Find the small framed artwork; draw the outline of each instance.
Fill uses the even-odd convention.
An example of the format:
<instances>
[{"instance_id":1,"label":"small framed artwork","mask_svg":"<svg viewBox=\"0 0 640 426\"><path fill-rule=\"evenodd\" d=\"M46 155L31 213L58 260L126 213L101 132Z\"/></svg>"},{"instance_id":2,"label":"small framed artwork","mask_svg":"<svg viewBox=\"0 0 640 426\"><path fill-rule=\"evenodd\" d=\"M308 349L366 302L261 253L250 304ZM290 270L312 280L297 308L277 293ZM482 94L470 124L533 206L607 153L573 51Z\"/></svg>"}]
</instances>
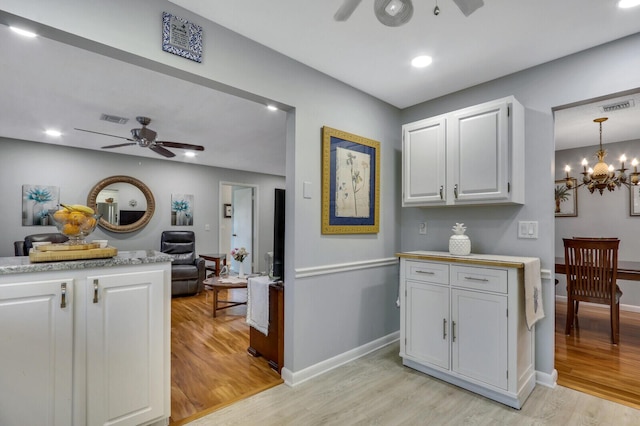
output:
<instances>
[{"instance_id":1,"label":"small framed artwork","mask_svg":"<svg viewBox=\"0 0 640 426\"><path fill-rule=\"evenodd\" d=\"M193 216L194 196L190 194L171 194L171 225L176 226L193 226Z\"/></svg>"},{"instance_id":2,"label":"small framed artwork","mask_svg":"<svg viewBox=\"0 0 640 426\"><path fill-rule=\"evenodd\" d=\"M224 218L231 218L232 214L232 208L231 204L224 204L223 206L223 210Z\"/></svg>"},{"instance_id":3,"label":"small framed artwork","mask_svg":"<svg viewBox=\"0 0 640 426\"><path fill-rule=\"evenodd\" d=\"M56 208L59 203L59 189L57 186L35 185L22 185L22 226L53 226L49 219L48 210Z\"/></svg>"},{"instance_id":4,"label":"small framed artwork","mask_svg":"<svg viewBox=\"0 0 640 426\"><path fill-rule=\"evenodd\" d=\"M163 31L162 44L163 51L178 55L196 62L202 62L203 38L202 27L166 12L163 12L162 19L162 27Z\"/></svg>"},{"instance_id":5,"label":"small framed artwork","mask_svg":"<svg viewBox=\"0 0 640 426\"><path fill-rule=\"evenodd\" d=\"M554 199L555 203L555 217L578 217L577 190L577 183L576 179L572 179L572 187L568 189L565 179L555 181Z\"/></svg>"},{"instance_id":6,"label":"small framed artwork","mask_svg":"<svg viewBox=\"0 0 640 426\"><path fill-rule=\"evenodd\" d=\"M352 234L379 233L380 197L380 157L379 152L380 142L324 126L322 132L322 219L321 230L322 234Z\"/></svg>"},{"instance_id":7,"label":"small framed artwork","mask_svg":"<svg viewBox=\"0 0 640 426\"><path fill-rule=\"evenodd\" d=\"M630 196L630 216L640 216L640 186L631 185L629 188Z\"/></svg>"}]
</instances>

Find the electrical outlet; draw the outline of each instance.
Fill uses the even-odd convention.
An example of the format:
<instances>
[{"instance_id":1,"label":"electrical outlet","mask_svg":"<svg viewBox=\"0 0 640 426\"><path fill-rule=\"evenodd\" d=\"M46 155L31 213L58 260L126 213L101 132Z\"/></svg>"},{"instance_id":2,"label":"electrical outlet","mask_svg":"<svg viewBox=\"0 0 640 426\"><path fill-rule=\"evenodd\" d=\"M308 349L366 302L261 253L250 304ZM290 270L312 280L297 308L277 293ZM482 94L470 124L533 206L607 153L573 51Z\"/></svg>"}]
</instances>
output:
<instances>
[{"instance_id":1,"label":"electrical outlet","mask_svg":"<svg viewBox=\"0 0 640 426\"><path fill-rule=\"evenodd\" d=\"M210 231L210 226L209 224L205 224L205 231Z\"/></svg>"},{"instance_id":2,"label":"electrical outlet","mask_svg":"<svg viewBox=\"0 0 640 426\"><path fill-rule=\"evenodd\" d=\"M419 234L426 235L427 233L427 226L426 222L422 222L420 223L419 224Z\"/></svg>"}]
</instances>

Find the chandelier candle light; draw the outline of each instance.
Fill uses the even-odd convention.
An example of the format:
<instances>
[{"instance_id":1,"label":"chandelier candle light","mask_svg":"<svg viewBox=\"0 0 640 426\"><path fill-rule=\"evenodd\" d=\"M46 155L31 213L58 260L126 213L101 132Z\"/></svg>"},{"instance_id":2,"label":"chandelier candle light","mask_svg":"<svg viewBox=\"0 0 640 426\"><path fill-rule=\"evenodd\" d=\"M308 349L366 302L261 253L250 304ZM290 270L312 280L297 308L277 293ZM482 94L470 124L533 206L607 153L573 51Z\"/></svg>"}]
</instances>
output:
<instances>
[{"instance_id":1,"label":"chandelier candle light","mask_svg":"<svg viewBox=\"0 0 640 426\"><path fill-rule=\"evenodd\" d=\"M582 182L576 187L586 186L588 190L592 193L597 189L602 196L605 187L610 191L614 191L616 187L620 187L623 184L627 186L639 184L639 174L637 170L638 160L634 158L631 164L633 167L633 171L630 175L630 180L626 174L625 161L627 160L624 154L620 157L621 166L616 176L614 165L608 165L603 161L607 154L602 145L602 123L608 120L607 116L592 120L599 124L600 134L600 145L596 155L598 159L598 163L592 168L587 169L588 165L586 158L582 159L583 172L580 173L583 175ZM571 167L566 164L565 169L566 175L565 180L567 189L573 188L573 182L574 178L570 176Z\"/></svg>"}]
</instances>

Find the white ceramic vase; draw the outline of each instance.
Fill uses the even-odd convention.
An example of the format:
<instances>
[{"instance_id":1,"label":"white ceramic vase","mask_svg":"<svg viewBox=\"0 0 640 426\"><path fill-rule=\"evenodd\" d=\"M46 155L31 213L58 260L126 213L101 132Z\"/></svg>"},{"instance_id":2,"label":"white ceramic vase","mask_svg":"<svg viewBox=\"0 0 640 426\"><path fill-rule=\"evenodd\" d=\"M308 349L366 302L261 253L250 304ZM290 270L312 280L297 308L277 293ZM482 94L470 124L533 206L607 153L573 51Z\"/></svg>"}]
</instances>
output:
<instances>
[{"instance_id":1,"label":"white ceramic vase","mask_svg":"<svg viewBox=\"0 0 640 426\"><path fill-rule=\"evenodd\" d=\"M450 254L455 255L469 255L471 251L471 245L469 237L466 235L456 235L451 235L449 242L449 250Z\"/></svg>"},{"instance_id":2,"label":"white ceramic vase","mask_svg":"<svg viewBox=\"0 0 640 426\"><path fill-rule=\"evenodd\" d=\"M239 262L238 271L238 277L241 278L245 278L244 267L243 263L241 262Z\"/></svg>"}]
</instances>

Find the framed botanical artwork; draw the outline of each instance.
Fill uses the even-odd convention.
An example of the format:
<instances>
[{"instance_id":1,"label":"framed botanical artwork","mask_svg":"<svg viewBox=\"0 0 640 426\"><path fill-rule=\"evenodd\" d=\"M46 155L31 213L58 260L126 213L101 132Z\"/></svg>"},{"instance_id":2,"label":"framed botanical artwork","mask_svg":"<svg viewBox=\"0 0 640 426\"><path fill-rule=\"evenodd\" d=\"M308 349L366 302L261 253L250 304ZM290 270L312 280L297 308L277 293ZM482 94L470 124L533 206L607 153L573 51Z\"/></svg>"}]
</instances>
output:
<instances>
[{"instance_id":1,"label":"framed botanical artwork","mask_svg":"<svg viewBox=\"0 0 640 426\"><path fill-rule=\"evenodd\" d=\"M640 186L630 185L629 189L630 195L630 216L640 216Z\"/></svg>"},{"instance_id":2,"label":"framed botanical artwork","mask_svg":"<svg viewBox=\"0 0 640 426\"><path fill-rule=\"evenodd\" d=\"M49 219L48 210L56 208L59 203L59 189L57 186L35 185L22 185L22 226L53 226Z\"/></svg>"},{"instance_id":3,"label":"framed botanical artwork","mask_svg":"<svg viewBox=\"0 0 640 426\"><path fill-rule=\"evenodd\" d=\"M232 208L231 204L224 204L223 206L223 210L224 218L231 218L232 216Z\"/></svg>"},{"instance_id":4,"label":"framed botanical artwork","mask_svg":"<svg viewBox=\"0 0 640 426\"><path fill-rule=\"evenodd\" d=\"M555 181L554 199L555 203L555 217L578 217L577 190L577 183L576 179L572 179L572 187L568 189L565 179Z\"/></svg>"},{"instance_id":5,"label":"framed botanical artwork","mask_svg":"<svg viewBox=\"0 0 640 426\"><path fill-rule=\"evenodd\" d=\"M171 194L171 225L176 226L193 226L193 216L194 196L190 194Z\"/></svg>"},{"instance_id":6,"label":"framed botanical artwork","mask_svg":"<svg viewBox=\"0 0 640 426\"><path fill-rule=\"evenodd\" d=\"M322 219L321 230L322 234L352 234L379 233L380 199L380 157L379 152L380 142L324 126L322 132Z\"/></svg>"}]
</instances>

